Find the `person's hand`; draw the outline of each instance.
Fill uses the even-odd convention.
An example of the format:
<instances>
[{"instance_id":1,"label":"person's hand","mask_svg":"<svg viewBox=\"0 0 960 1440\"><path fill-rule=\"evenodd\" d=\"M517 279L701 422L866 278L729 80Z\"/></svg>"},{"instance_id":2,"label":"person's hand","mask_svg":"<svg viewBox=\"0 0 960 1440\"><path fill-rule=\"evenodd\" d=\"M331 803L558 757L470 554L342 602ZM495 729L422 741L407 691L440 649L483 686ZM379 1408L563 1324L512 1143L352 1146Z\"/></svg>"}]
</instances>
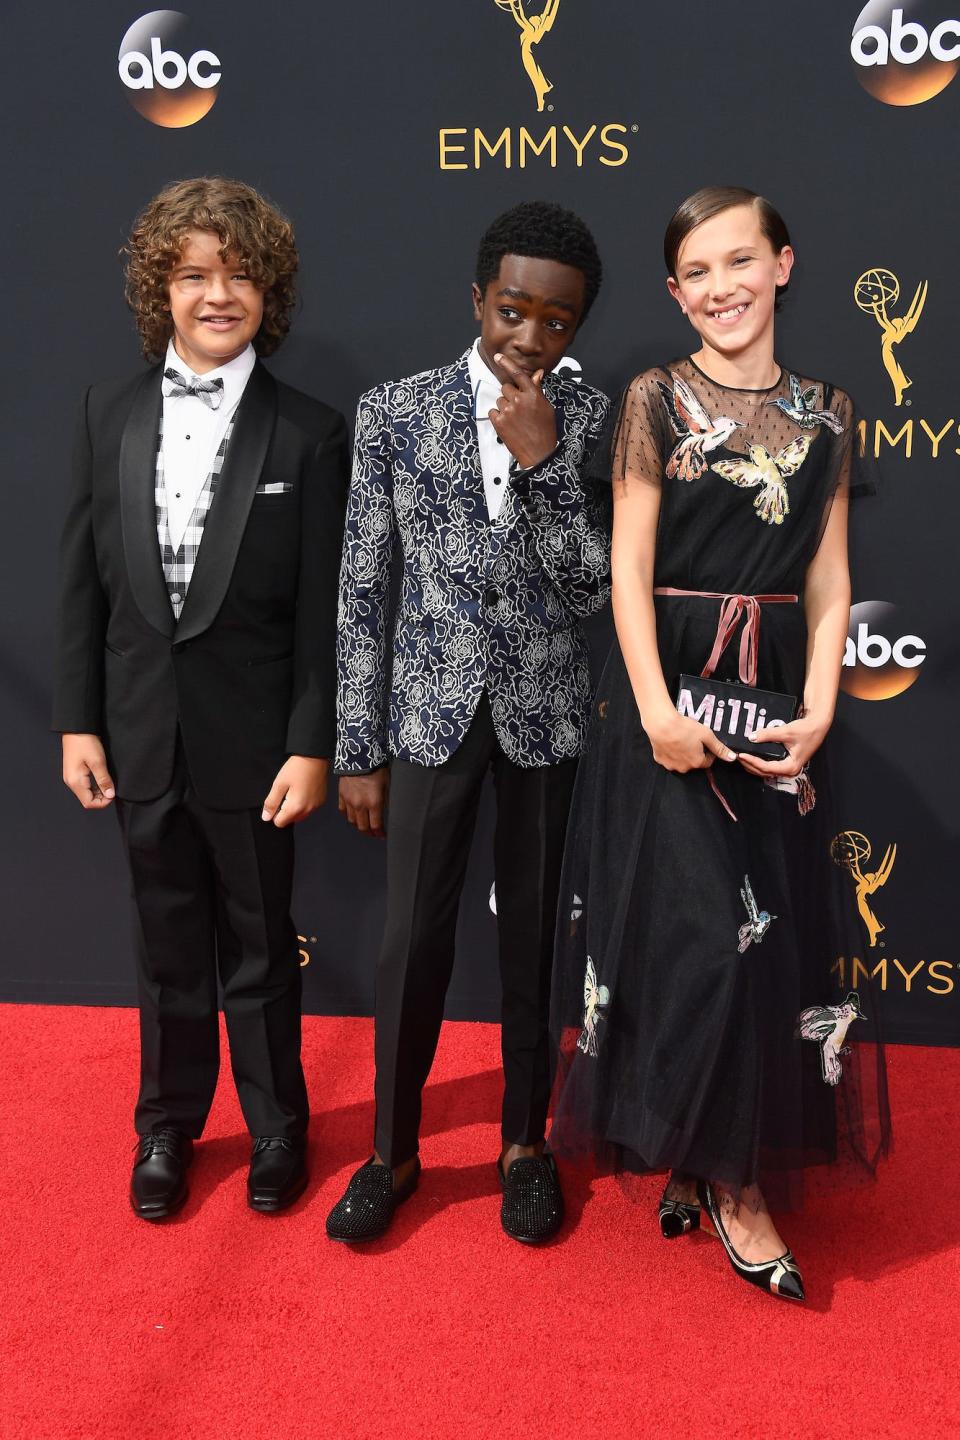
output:
<instances>
[{"instance_id":1,"label":"person's hand","mask_svg":"<svg viewBox=\"0 0 960 1440\"><path fill-rule=\"evenodd\" d=\"M511 378L503 384L496 407L487 414L497 433L521 467L530 468L548 457L558 445L555 409L542 393L543 369L530 376L500 353L493 357L496 365Z\"/></svg>"},{"instance_id":2,"label":"person's hand","mask_svg":"<svg viewBox=\"0 0 960 1440\"><path fill-rule=\"evenodd\" d=\"M345 775L340 778L338 802L339 809L359 832L381 838L385 837L386 832L384 816L389 792L389 767L383 766L368 775L358 776Z\"/></svg>"},{"instance_id":3,"label":"person's hand","mask_svg":"<svg viewBox=\"0 0 960 1440\"><path fill-rule=\"evenodd\" d=\"M307 817L323 804L326 798L330 763L328 759L295 755L289 757L278 773L264 802L261 819L280 828L295 823Z\"/></svg>"},{"instance_id":4,"label":"person's hand","mask_svg":"<svg viewBox=\"0 0 960 1440\"><path fill-rule=\"evenodd\" d=\"M63 733L62 738L62 779L86 810L100 810L109 806L115 796L115 787L108 770L104 748L98 735L87 733Z\"/></svg>"},{"instance_id":5,"label":"person's hand","mask_svg":"<svg viewBox=\"0 0 960 1440\"><path fill-rule=\"evenodd\" d=\"M777 742L785 746L789 754L782 760L769 760L753 754L741 753L738 757L741 763L751 774L762 777L773 776L797 777L822 743L829 729L829 724L808 715L794 720L790 724L761 728L752 732L751 738L757 741Z\"/></svg>"},{"instance_id":6,"label":"person's hand","mask_svg":"<svg viewBox=\"0 0 960 1440\"><path fill-rule=\"evenodd\" d=\"M728 748L709 727L687 716L680 715L676 710L670 709L657 716L651 724L644 725L656 762L669 771L683 774L695 769L708 769L717 758L730 762L736 758L735 752Z\"/></svg>"}]
</instances>

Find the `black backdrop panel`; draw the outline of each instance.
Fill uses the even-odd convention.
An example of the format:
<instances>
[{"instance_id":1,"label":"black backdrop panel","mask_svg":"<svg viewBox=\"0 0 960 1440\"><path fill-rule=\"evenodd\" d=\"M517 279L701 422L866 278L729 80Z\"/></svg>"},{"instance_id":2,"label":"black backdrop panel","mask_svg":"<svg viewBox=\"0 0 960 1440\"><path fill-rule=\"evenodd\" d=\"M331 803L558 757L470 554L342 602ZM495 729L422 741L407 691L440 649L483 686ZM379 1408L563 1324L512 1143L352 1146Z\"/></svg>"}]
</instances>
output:
<instances>
[{"instance_id":1,"label":"black backdrop panel","mask_svg":"<svg viewBox=\"0 0 960 1440\"><path fill-rule=\"evenodd\" d=\"M615 0L420 0L416 4L192 3L188 15L53 1L7 8L4 29L7 160L4 547L2 606L5 918L0 993L5 999L132 1002L125 878L114 818L84 815L59 783L57 743L47 729L57 536L74 410L83 384L137 365L134 329L122 302L119 248L136 209L166 180L199 172L234 174L260 187L294 218L303 255L302 306L293 334L273 363L278 375L350 412L365 386L455 358L472 338L469 290L477 236L494 214L523 198L548 197L578 209L595 229L606 264L605 290L574 350L590 381L616 389L638 368L685 351L690 336L664 289L659 237L677 200L706 182L740 182L770 195L788 217L799 259L781 323L780 355L797 369L835 379L853 392L866 416L865 443L880 455L883 493L856 509L853 635L837 727L845 833L835 848L866 920L861 955L842 958L847 976L878 970L894 1039L960 1044L960 977L951 897L957 849L955 549L960 411L952 344L957 329L955 141L960 95L950 0L871 4L696 0L660 8ZM309 1010L367 1012L383 905L384 847L351 833L331 807L301 830L297 902ZM488 806L481 818L462 916L450 1014L492 1018L498 1008ZM150 87L135 49L169 84ZM598 658L609 640L609 619L594 625Z\"/></svg>"}]
</instances>

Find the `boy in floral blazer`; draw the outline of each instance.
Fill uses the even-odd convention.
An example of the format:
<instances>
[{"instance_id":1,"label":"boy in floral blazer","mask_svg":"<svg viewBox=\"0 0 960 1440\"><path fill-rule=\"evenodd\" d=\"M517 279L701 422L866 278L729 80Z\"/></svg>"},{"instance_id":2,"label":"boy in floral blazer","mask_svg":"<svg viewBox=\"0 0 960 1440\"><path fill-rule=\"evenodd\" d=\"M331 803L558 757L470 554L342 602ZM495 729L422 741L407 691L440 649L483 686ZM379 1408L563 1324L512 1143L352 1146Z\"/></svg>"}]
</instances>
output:
<instances>
[{"instance_id":1,"label":"boy in floral blazer","mask_svg":"<svg viewBox=\"0 0 960 1440\"><path fill-rule=\"evenodd\" d=\"M456 363L371 390L360 400L340 590L337 768L342 812L364 833L387 836L387 918L376 983L376 1128L373 1157L355 1173L326 1224L332 1238L356 1243L384 1233L398 1204L418 1186L421 1093L435 1054L453 962L457 913L484 776L492 770L496 794L495 873L503 1001L502 1224L509 1235L526 1242L544 1241L560 1226L563 1208L555 1164L543 1147L550 1078L547 1020L556 906L567 812L592 698L581 618L601 608L610 594L604 496L581 479L582 462L602 431L609 405L603 393L554 372L598 293L602 269L593 238L579 217L552 204L522 204L496 220L481 241L472 300L481 335ZM387 605L396 544L403 552L402 584L389 662Z\"/></svg>"}]
</instances>

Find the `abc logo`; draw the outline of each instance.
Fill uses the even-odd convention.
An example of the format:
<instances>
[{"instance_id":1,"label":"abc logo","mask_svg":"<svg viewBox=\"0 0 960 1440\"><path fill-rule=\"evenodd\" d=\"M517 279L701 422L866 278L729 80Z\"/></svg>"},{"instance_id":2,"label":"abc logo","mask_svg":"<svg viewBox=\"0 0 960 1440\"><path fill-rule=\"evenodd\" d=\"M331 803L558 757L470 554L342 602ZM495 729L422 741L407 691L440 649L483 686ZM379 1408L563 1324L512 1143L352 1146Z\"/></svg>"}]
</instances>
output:
<instances>
[{"instance_id":1,"label":"abc logo","mask_svg":"<svg viewBox=\"0 0 960 1440\"><path fill-rule=\"evenodd\" d=\"M214 53L193 43L191 22L180 12L161 10L144 15L130 26L121 43L118 62L119 74L131 104L149 121L165 128L181 128L194 124L209 112L216 100L221 74L220 60Z\"/></svg>"},{"instance_id":2,"label":"abc logo","mask_svg":"<svg viewBox=\"0 0 960 1440\"><path fill-rule=\"evenodd\" d=\"M844 692L865 700L882 700L901 694L913 684L926 657L926 643L916 634L903 633L896 606L885 602L862 602L852 606L847 640L845 646L840 685Z\"/></svg>"},{"instance_id":3,"label":"abc logo","mask_svg":"<svg viewBox=\"0 0 960 1440\"><path fill-rule=\"evenodd\" d=\"M851 41L851 52L860 82L868 92L885 103L897 106L908 106L921 103L940 93L952 80L960 64L960 19L943 17L950 0L908 0L902 5L891 5L888 0L871 0L859 14ZM960 11L960 0L954 1Z\"/></svg>"}]
</instances>

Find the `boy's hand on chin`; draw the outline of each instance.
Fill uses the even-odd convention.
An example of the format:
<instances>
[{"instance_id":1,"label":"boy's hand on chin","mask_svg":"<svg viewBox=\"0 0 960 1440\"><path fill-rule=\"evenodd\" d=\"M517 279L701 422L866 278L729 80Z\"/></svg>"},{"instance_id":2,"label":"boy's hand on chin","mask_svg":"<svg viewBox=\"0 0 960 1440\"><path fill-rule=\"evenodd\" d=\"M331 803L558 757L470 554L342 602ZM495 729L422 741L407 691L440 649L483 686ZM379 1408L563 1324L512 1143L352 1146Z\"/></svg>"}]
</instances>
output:
<instances>
[{"instance_id":1,"label":"boy's hand on chin","mask_svg":"<svg viewBox=\"0 0 960 1440\"><path fill-rule=\"evenodd\" d=\"M85 809L92 810L105 809L115 798L115 787L108 770L104 748L98 735L87 733L63 733L62 738L63 780Z\"/></svg>"},{"instance_id":2,"label":"boy's hand on chin","mask_svg":"<svg viewBox=\"0 0 960 1440\"><path fill-rule=\"evenodd\" d=\"M294 755L289 757L278 773L264 802L261 819L281 828L306 818L325 802L330 764L329 759Z\"/></svg>"},{"instance_id":3,"label":"boy's hand on chin","mask_svg":"<svg viewBox=\"0 0 960 1440\"><path fill-rule=\"evenodd\" d=\"M496 407L487 414L499 436L521 467L530 468L548 457L556 448L558 442L555 410L542 391L543 370L538 370L531 376L501 354L497 354L494 361L510 378L503 386Z\"/></svg>"}]
</instances>

